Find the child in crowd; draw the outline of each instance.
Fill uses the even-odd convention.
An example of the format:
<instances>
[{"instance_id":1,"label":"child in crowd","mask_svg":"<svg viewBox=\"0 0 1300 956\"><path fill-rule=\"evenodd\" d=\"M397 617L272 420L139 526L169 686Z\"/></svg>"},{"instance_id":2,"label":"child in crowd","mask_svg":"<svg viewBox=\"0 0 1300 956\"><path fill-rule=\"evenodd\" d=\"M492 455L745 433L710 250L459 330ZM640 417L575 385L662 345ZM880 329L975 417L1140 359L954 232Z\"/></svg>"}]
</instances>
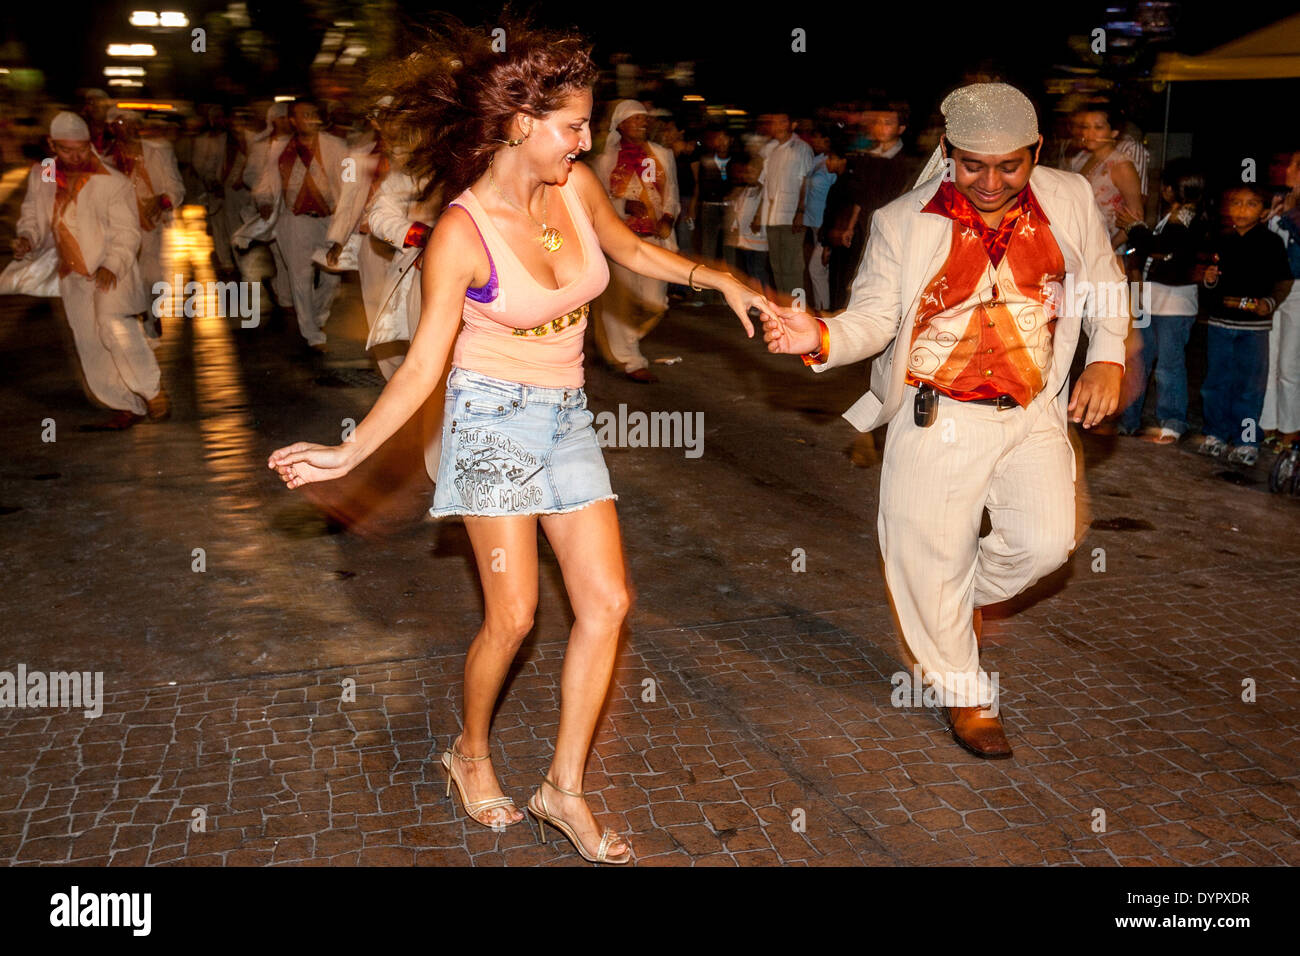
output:
<instances>
[{"instance_id":1,"label":"child in crowd","mask_svg":"<svg viewBox=\"0 0 1300 956\"><path fill-rule=\"evenodd\" d=\"M1205 438L1198 449L1200 453L1250 467L1258 459L1259 425L1268 375L1269 337L1274 311L1290 290L1291 272L1282 240L1264 225L1272 198L1268 188L1251 184L1232 187L1224 195L1224 211L1231 225L1214 240L1208 252L1211 264L1197 266L1197 277L1204 291L1208 328L1207 338L1208 370L1202 389Z\"/></svg>"},{"instance_id":2,"label":"child in crowd","mask_svg":"<svg viewBox=\"0 0 1300 956\"><path fill-rule=\"evenodd\" d=\"M1132 261L1145 285L1141 301L1149 313L1139 325L1142 349L1140 359L1129 367L1135 397L1120 417L1118 431L1122 434L1136 434L1140 427L1148 379L1155 365L1157 429L1142 436L1158 444L1176 443L1187 428L1188 387L1185 350L1198 310L1197 285L1192 275L1197 263L1197 251L1206 241L1197 214L1204 187L1204 178L1184 160L1172 160L1164 170L1161 197L1169 209L1152 230L1125 210L1119 214L1118 225L1126 230L1133 253Z\"/></svg>"},{"instance_id":3,"label":"child in crowd","mask_svg":"<svg viewBox=\"0 0 1300 956\"><path fill-rule=\"evenodd\" d=\"M758 210L762 191L757 181L756 161L752 159L736 159L730 164L734 186L728 198L727 245L735 248L735 260L742 271L768 288L774 286L768 263L768 243L765 224L760 223L756 232L750 228Z\"/></svg>"}]
</instances>

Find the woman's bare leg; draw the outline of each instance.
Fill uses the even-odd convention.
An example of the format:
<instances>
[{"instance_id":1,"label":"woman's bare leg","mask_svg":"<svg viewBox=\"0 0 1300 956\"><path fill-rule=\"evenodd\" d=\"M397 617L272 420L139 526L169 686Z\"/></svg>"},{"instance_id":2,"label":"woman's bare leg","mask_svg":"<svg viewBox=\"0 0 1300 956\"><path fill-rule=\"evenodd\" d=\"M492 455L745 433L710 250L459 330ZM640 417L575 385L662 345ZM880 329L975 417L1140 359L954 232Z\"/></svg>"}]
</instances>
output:
<instances>
[{"instance_id":1,"label":"woman's bare leg","mask_svg":"<svg viewBox=\"0 0 1300 956\"><path fill-rule=\"evenodd\" d=\"M599 713L607 693L614 666L619 634L629 606L625 564L614 502L602 501L566 514L543 516L540 521L559 562L575 619L564 661L561 680L561 715L555 753L548 775L555 784L566 790L581 793L584 770ZM595 853L603 832L583 799L563 795L551 787L544 787L542 797L548 810L571 825L589 852ZM624 854L626 843L619 839L608 848L610 857Z\"/></svg>"},{"instance_id":2,"label":"woman's bare leg","mask_svg":"<svg viewBox=\"0 0 1300 956\"><path fill-rule=\"evenodd\" d=\"M532 628L538 593L537 516L482 517L468 515L464 520L473 548L485 601L484 623L468 649L465 666L463 731L458 750L468 758L488 754L491 717L502 686L522 642ZM471 802L503 795L491 761L457 761L456 769L465 787L465 798ZM523 816L517 809L499 808L483 812L479 819L487 825L517 823Z\"/></svg>"}]
</instances>

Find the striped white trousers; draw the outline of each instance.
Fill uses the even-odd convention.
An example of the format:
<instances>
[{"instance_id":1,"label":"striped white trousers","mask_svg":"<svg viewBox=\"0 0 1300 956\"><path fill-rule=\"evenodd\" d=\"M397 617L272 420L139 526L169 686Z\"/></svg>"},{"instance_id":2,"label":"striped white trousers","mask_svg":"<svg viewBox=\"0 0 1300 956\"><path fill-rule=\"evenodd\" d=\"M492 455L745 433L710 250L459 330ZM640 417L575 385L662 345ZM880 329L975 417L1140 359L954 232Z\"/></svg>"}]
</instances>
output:
<instances>
[{"instance_id":1,"label":"striped white trousers","mask_svg":"<svg viewBox=\"0 0 1300 956\"><path fill-rule=\"evenodd\" d=\"M999 409L940 397L936 422L928 428L917 427L913 418L914 387L907 386L902 407L890 423L883 457L878 528L886 582L905 641L928 681L933 680L955 706L990 706L992 684L982 672L972 622L973 607L1007 600L1064 563L1075 544L1074 453L1053 402L1043 394L1027 408ZM988 508L992 531L980 538L982 512Z\"/></svg>"}]
</instances>

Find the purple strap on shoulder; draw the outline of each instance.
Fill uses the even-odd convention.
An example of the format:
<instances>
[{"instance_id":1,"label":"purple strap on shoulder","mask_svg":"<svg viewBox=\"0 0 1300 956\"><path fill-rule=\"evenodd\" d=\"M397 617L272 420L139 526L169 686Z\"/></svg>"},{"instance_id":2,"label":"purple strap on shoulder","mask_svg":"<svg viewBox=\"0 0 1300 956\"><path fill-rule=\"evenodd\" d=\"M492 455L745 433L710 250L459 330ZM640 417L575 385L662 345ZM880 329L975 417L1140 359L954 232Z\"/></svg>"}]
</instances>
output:
<instances>
[{"instance_id":1,"label":"purple strap on shoulder","mask_svg":"<svg viewBox=\"0 0 1300 956\"><path fill-rule=\"evenodd\" d=\"M490 276L486 285L479 287L467 287L466 297L481 304L491 302L497 298L498 290L498 279L495 267L495 263L485 240L472 214L465 206L459 203L451 203L467 211L474 224L489 260L490 266Z\"/></svg>"}]
</instances>

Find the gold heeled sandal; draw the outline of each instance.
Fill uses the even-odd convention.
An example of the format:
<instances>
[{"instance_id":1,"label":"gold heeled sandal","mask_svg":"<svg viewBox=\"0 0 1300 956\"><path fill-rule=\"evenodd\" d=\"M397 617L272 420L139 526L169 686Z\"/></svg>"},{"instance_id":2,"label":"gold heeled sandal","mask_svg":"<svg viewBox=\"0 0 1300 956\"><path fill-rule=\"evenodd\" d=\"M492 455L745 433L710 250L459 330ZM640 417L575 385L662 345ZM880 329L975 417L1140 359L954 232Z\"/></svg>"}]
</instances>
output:
<instances>
[{"instance_id":1,"label":"gold heeled sandal","mask_svg":"<svg viewBox=\"0 0 1300 956\"><path fill-rule=\"evenodd\" d=\"M526 805L529 812L537 818L542 843L545 843L545 824L549 823L563 834L571 842L582 858L589 862L619 865L629 863L632 859L632 851L629 843L623 854L617 857L609 858L609 847L622 838L612 829L604 829L595 857L589 853L569 824L553 816L547 811L540 787ZM556 785L548 776L544 776L543 783L564 795L577 798L585 798L585 793L566 790Z\"/></svg>"},{"instance_id":2,"label":"gold heeled sandal","mask_svg":"<svg viewBox=\"0 0 1300 956\"><path fill-rule=\"evenodd\" d=\"M507 808L517 810L512 799L506 796L488 798L472 802L466 801L464 788L453 766L453 758L469 762L475 762L489 759L491 754L475 757L466 756L457 749L461 737L457 737L451 748L442 754L441 762L448 774L446 796L450 797L452 784L454 784L466 813L475 822L490 829L499 830L519 822L524 818L506 823L487 823L477 817L481 813L499 808Z\"/></svg>"}]
</instances>

